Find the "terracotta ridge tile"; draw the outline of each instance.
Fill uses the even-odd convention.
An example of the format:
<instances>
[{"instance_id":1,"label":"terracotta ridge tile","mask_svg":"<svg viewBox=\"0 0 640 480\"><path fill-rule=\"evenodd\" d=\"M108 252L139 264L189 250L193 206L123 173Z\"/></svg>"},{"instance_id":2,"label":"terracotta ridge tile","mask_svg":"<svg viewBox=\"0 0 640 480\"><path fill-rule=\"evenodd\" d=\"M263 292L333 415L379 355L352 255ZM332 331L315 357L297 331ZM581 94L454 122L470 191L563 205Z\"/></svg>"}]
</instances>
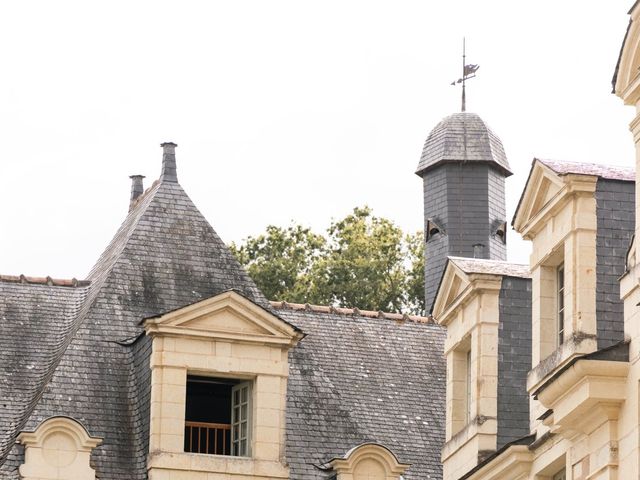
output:
<instances>
[{"instance_id":1,"label":"terracotta ridge tile","mask_svg":"<svg viewBox=\"0 0 640 480\"><path fill-rule=\"evenodd\" d=\"M0 282L11 283L16 283L34 285L60 286L63 287L84 287L89 286L91 282L88 280L79 280L75 278L69 279L55 279L49 276L43 277L26 276L22 274L18 276L12 275L0 275Z\"/></svg>"},{"instance_id":2,"label":"terracotta ridge tile","mask_svg":"<svg viewBox=\"0 0 640 480\"><path fill-rule=\"evenodd\" d=\"M335 314L347 316L358 316L368 318L381 318L398 321L411 321L417 323L431 324L435 323L431 316L426 317L417 315L411 315L404 313L395 313L379 311L365 310L361 310L357 308L353 308L337 307L329 305L318 305L295 303L291 303L284 301L269 301L270 305L274 308L283 310L302 311L307 311L317 313Z\"/></svg>"}]
</instances>

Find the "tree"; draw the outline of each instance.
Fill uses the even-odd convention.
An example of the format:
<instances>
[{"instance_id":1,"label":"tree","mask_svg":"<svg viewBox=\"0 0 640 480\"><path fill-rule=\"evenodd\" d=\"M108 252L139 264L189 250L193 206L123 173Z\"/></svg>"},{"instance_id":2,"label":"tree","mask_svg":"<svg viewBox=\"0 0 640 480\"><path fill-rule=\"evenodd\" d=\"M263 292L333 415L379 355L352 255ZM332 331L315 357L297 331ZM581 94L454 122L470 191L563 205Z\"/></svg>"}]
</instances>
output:
<instances>
[{"instance_id":1,"label":"tree","mask_svg":"<svg viewBox=\"0 0 640 480\"><path fill-rule=\"evenodd\" d=\"M406 284L407 294L407 310L424 316L426 307L425 304L425 260L424 233L421 229L420 231L405 236L405 243L407 251L409 266L407 270Z\"/></svg>"},{"instance_id":2,"label":"tree","mask_svg":"<svg viewBox=\"0 0 640 480\"><path fill-rule=\"evenodd\" d=\"M266 233L255 237L248 237L242 245L231 244L230 249L239 261L246 269L263 293L270 299L281 299L294 302L302 299L313 298L309 301L318 301L311 296L312 278L310 274L313 266L324 252L326 242L324 238L299 225L293 225L285 229L274 226L267 226Z\"/></svg>"},{"instance_id":3,"label":"tree","mask_svg":"<svg viewBox=\"0 0 640 480\"><path fill-rule=\"evenodd\" d=\"M323 296L330 298L334 304L356 307L367 310L400 311L405 303L404 273L402 241L403 236L402 231L389 220L373 216L369 207L354 209L352 213L340 221L332 223L328 230L328 247L326 253L316 265L315 272L318 287L324 289Z\"/></svg>"},{"instance_id":4,"label":"tree","mask_svg":"<svg viewBox=\"0 0 640 480\"><path fill-rule=\"evenodd\" d=\"M423 269L424 261L422 232L406 236L391 220L374 216L367 206L355 209L342 220L332 222L325 237L315 234L308 229L297 225L284 229L272 226L267 227L266 233L257 237L250 237L240 246L232 244L230 248L268 298L299 303L313 303L372 310L400 311L420 314L424 313L424 286Z\"/></svg>"}]
</instances>

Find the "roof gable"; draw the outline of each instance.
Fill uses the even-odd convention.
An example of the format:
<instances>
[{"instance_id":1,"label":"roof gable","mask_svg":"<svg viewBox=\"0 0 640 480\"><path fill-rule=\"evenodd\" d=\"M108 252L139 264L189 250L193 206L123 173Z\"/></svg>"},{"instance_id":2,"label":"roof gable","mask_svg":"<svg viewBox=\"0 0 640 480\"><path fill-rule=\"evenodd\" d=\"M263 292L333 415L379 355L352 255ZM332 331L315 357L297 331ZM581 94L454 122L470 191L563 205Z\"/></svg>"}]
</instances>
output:
<instances>
[{"instance_id":1,"label":"roof gable","mask_svg":"<svg viewBox=\"0 0 640 480\"><path fill-rule=\"evenodd\" d=\"M148 334L152 336L159 334L178 336L192 336L231 340L249 343L253 342L266 343L293 344L302 337L301 332L291 325L253 302L233 291L229 291L154 318L145 319L144 325Z\"/></svg>"},{"instance_id":2,"label":"roof gable","mask_svg":"<svg viewBox=\"0 0 640 480\"><path fill-rule=\"evenodd\" d=\"M614 75L613 86L613 90L616 95L623 99L626 105L634 105L640 98L640 20L639 22L640 11L637 1L629 12L631 18L621 48Z\"/></svg>"},{"instance_id":3,"label":"roof gable","mask_svg":"<svg viewBox=\"0 0 640 480\"><path fill-rule=\"evenodd\" d=\"M460 257L448 257L439 288L436 294L432 315L440 325L447 325L452 319L451 314L456 311L459 306L464 304L476 294L483 291L501 289L502 277L509 277L530 278L530 273L527 265L516 264L502 261Z\"/></svg>"},{"instance_id":4,"label":"roof gable","mask_svg":"<svg viewBox=\"0 0 640 480\"><path fill-rule=\"evenodd\" d=\"M462 295L466 291L470 284L469 276L449 258L447 262L439 288L436 295L432 313L435 319L440 323L439 320L443 315Z\"/></svg>"},{"instance_id":5,"label":"roof gable","mask_svg":"<svg viewBox=\"0 0 640 480\"><path fill-rule=\"evenodd\" d=\"M544 216L558 208L562 205L563 199L576 192L594 192L598 178L602 176L590 169L582 169L583 166L591 166L591 164L582 164L570 162L551 162L534 159L531 170L520 199L512 223L513 227L526 239L531 238L545 223L541 221Z\"/></svg>"},{"instance_id":6,"label":"roof gable","mask_svg":"<svg viewBox=\"0 0 640 480\"><path fill-rule=\"evenodd\" d=\"M523 191L512 223L515 228L518 232L520 227L532 219L546 205L559 193L563 186L563 182L556 173L536 159L534 159L531 170Z\"/></svg>"}]
</instances>

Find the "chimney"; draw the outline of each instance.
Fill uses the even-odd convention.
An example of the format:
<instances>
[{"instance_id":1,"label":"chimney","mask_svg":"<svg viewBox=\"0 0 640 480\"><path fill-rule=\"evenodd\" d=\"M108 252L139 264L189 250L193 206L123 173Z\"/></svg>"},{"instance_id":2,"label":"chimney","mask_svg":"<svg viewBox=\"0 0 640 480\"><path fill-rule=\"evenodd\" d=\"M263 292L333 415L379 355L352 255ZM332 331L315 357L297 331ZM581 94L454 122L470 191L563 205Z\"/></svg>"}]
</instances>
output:
<instances>
[{"instance_id":1,"label":"chimney","mask_svg":"<svg viewBox=\"0 0 640 480\"><path fill-rule=\"evenodd\" d=\"M170 182L174 183L178 183L176 170L175 147L177 147L177 144L170 142L161 143L161 147L163 147L163 155L161 176L160 177L160 181Z\"/></svg>"},{"instance_id":2,"label":"chimney","mask_svg":"<svg viewBox=\"0 0 640 480\"><path fill-rule=\"evenodd\" d=\"M484 251L484 245L482 244L474 244L473 247L473 258L476 258L481 259L485 258Z\"/></svg>"},{"instance_id":3,"label":"chimney","mask_svg":"<svg viewBox=\"0 0 640 480\"><path fill-rule=\"evenodd\" d=\"M131 188L131 195L130 200L129 211L131 211L136 202L137 199L143 194L144 190L143 183L143 179L146 177L142 175L132 175L129 177L132 181Z\"/></svg>"}]
</instances>

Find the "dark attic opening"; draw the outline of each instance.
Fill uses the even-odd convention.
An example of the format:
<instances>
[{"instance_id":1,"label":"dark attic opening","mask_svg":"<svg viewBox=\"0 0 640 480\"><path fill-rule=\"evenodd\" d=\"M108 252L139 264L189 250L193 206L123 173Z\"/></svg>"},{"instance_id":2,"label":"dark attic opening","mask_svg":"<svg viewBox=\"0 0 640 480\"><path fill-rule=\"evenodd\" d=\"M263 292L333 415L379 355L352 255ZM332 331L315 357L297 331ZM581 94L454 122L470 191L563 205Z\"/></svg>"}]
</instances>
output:
<instances>
[{"instance_id":1,"label":"dark attic opening","mask_svg":"<svg viewBox=\"0 0 640 480\"><path fill-rule=\"evenodd\" d=\"M185 452L219 455L250 456L250 440L251 383L241 380L188 375L187 382L185 421L185 437L184 448Z\"/></svg>"}]
</instances>

